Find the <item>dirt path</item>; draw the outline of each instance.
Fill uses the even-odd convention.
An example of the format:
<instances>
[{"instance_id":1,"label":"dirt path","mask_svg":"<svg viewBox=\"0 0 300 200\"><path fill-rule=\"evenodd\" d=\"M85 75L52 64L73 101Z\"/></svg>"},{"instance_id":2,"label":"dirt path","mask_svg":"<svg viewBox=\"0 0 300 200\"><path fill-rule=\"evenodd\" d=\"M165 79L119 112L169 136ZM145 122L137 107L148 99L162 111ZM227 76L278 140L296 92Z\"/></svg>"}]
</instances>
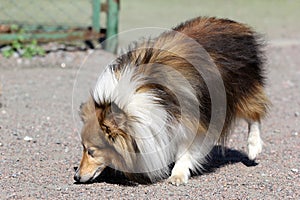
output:
<instances>
[{"instance_id":1,"label":"dirt path","mask_svg":"<svg viewBox=\"0 0 300 200\"><path fill-rule=\"evenodd\" d=\"M163 181L150 185L126 185L123 180L117 180L118 176L113 178L105 178L97 183L85 185L78 185L73 183L73 167L77 166L81 155L81 147L77 131L79 122L76 111L79 103L86 99L87 95L98 75L97 71L111 60L111 56L101 51L97 51L94 58L88 59L88 62L78 75L77 80L80 84L76 85L74 92L75 122L72 113L72 95L74 80L76 76L78 63L72 67L63 68L59 67L21 67L0 68L0 85L2 85L2 95L0 101L0 199L104 199L108 198L119 199L120 197L128 199L172 199L176 198L189 199L300 199L300 193L300 77L300 45L292 43L283 45L271 45L266 49L269 61L267 71L269 79L267 91L273 104L269 116L263 121L263 138L265 143L263 152L257 161L257 165L247 164L245 154L247 126L244 122L239 123L228 143L227 157L222 159L216 155L210 168L215 172L193 177L186 186L175 187Z\"/></svg>"}]
</instances>

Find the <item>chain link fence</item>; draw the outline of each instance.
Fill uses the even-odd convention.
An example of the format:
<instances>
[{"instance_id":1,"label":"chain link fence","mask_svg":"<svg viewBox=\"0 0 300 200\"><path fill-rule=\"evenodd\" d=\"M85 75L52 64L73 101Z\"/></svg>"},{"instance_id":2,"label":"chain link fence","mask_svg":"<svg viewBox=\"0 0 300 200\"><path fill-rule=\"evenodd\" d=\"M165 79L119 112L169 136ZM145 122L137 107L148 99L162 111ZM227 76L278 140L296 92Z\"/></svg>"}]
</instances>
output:
<instances>
[{"instance_id":1,"label":"chain link fence","mask_svg":"<svg viewBox=\"0 0 300 200\"><path fill-rule=\"evenodd\" d=\"M69 27L85 27L91 25L92 7L92 1L84 0L37 0L0 0L0 24L15 24L24 26L39 27L62 27L60 28Z\"/></svg>"},{"instance_id":2,"label":"chain link fence","mask_svg":"<svg viewBox=\"0 0 300 200\"><path fill-rule=\"evenodd\" d=\"M55 49L53 46L53 42L63 41L65 44L67 40L68 43L84 45L88 48L94 48L91 40L96 40L96 42L102 41L106 38L118 33L118 24L119 0L30 0L0 0L0 59L1 61L0 66L10 61L4 58L3 53L9 48L16 48L15 46L9 47L9 45L14 44L19 41L26 43L31 43L31 47L35 48L33 41L42 42L45 47L51 50ZM116 52L117 42L115 41L110 44L106 44L105 49L112 52ZM13 57L18 58L21 51L12 53ZM60 42L56 49L66 49ZM22 44L17 43L17 47L23 48Z\"/></svg>"}]
</instances>

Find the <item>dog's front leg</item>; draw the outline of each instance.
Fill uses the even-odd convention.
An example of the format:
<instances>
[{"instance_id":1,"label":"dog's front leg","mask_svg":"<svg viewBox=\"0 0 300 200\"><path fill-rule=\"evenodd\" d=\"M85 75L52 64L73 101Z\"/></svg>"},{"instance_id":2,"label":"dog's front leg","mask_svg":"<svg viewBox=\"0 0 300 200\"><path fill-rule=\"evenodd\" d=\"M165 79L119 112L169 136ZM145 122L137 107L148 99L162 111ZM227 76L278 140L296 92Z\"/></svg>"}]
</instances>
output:
<instances>
[{"instance_id":1,"label":"dog's front leg","mask_svg":"<svg viewBox=\"0 0 300 200\"><path fill-rule=\"evenodd\" d=\"M190 152L184 152L186 153L182 154L176 162L174 167L172 170L171 176L169 177L168 182L172 183L172 184L177 186L182 185L187 183L190 176L190 169L192 169L192 163L191 159L192 159L189 153Z\"/></svg>"}]
</instances>

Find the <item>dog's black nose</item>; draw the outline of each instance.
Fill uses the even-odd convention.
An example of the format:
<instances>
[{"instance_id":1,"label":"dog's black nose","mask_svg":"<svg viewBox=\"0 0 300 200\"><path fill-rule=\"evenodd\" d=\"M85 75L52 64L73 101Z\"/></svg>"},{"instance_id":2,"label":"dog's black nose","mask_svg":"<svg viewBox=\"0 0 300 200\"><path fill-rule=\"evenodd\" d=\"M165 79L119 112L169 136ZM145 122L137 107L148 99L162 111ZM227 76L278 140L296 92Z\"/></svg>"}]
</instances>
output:
<instances>
[{"instance_id":1,"label":"dog's black nose","mask_svg":"<svg viewBox=\"0 0 300 200\"><path fill-rule=\"evenodd\" d=\"M74 180L77 182L80 182L81 177L80 176L77 172L74 176Z\"/></svg>"}]
</instances>

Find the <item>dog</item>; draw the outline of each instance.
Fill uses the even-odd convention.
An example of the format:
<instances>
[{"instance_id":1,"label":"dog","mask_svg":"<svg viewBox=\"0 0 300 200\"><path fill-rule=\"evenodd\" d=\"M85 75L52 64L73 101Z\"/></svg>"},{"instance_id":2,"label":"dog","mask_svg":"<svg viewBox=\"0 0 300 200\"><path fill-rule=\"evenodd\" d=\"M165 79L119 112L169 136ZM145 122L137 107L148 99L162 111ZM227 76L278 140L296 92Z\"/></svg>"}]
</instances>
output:
<instances>
[{"instance_id":1,"label":"dog","mask_svg":"<svg viewBox=\"0 0 300 200\"><path fill-rule=\"evenodd\" d=\"M175 185L186 184L192 172L202 170L212 148L217 144L224 146L234 120L240 118L247 120L249 128L248 145L248 158L254 160L261 151L263 143L260 136L261 128L261 121L266 115L268 109L269 101L264 91L266 79L264 65L265 59L263 49L263 41L259 35L246 25L227 19L204 17L198 17L183 23L169 31L164 32L158 37L137 42L130 46L128 51L119 56L114 62L109 65L101 75L88 101L80 106L80 114L83 124L81 135L83 150L82 159L74 177L75 181L84 183L94 180L107 166L123 172L128 178L133 180L140 175L151 182L163 179L169 176L168 181ZM170 165L174 164L170 176Z\"/></svg>"}]
</instances>

